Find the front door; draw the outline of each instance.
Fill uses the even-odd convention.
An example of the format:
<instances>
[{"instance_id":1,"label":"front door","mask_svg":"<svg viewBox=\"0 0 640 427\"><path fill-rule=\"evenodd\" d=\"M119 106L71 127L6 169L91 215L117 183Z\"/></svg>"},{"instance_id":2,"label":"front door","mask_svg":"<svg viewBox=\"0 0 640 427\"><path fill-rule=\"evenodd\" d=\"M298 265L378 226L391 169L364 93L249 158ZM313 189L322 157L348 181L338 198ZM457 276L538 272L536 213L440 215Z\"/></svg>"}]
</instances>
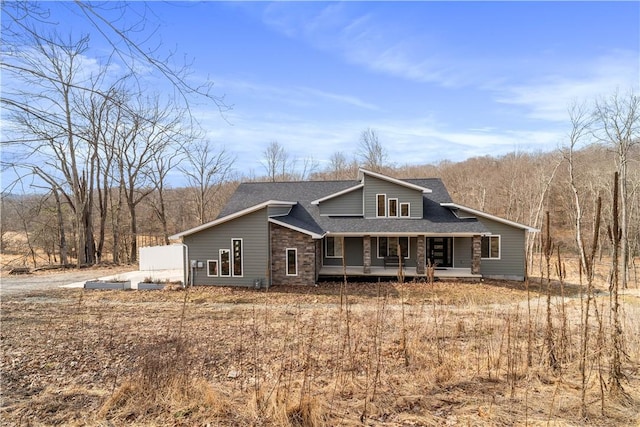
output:
<instances>
[{"instance_id":1,"label":"front door","mask_svg":"<svg viewBox=\"0 0 640 427\"><path fill-rule=\"evenodd\" d=\"M449 237L428 237L426 242L427 258L435 268L453 267L453 238Z\"/></svg>"}]
</instances>

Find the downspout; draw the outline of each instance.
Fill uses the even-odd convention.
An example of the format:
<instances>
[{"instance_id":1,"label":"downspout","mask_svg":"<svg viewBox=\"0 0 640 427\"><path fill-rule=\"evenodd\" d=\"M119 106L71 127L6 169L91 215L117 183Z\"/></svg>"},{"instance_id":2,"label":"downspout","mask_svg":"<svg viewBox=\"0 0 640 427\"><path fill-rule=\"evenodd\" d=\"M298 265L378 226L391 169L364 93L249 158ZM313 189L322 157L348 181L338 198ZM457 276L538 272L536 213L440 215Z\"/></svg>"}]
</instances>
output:
<instances>
[{"instance_id":1,"label":"downspout","mask_svg":"<svg viewBox=\"0 0 640 427\"><path fill-rule=\"evenodd\" d=\"M188 250L188 246L184 243L179 243L186 249L183 253L183 283L183 289L186 287L187 281L189 278L187 269L189 264Z\"/></svg>"}]
</instances>

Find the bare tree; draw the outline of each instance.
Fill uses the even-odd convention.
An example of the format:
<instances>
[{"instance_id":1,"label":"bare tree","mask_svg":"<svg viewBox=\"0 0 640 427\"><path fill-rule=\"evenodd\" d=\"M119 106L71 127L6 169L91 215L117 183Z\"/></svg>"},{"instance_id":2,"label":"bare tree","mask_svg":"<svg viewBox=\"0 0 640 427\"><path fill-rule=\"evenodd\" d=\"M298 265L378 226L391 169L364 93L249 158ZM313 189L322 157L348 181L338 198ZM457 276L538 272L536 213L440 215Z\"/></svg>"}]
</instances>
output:
<instances>
[{"instance_id":1,"label":"bare tree","mask_svg":"<svg viewBox=\"0 0 640 427\"><path fill-rule=\"evenodd\" d=\"M284 147L277 141L271 141L263 153L264 157L263 158L262 164L267 174L268 179L272 182L279 180L283 181L287 178L291 165L289 160L289 156Z\"/></svg>"},{"instance_id":2,"label":"bare tree","mask_svg":"<svg viewBox=\"0 0 640 427\"><path fill-rule=\"evenodd\" d=\"M88 47L88 37L64 42L60 36L54 33L46 39L33 37L31 41L32 50L14 52L2 66L17 83L2 98L2 102L11 114L11 118L23 138L8 142L18 146L26 157L18 159L27 170L31 171L37 168L41 175L47 175L50 182L54 182L75 213L76 236L75 245L79 264L94 263L94 252L92 222L92 204L93 178L95 171L95 154L80 136L82 125L75 120L75 102L78 94L76 88L79 82L87 83L82 73L82 56Z\"/></svg>"},{"instance_id":3,"label":"bare tree","mask_svg":"<svg viewBox=\"0 0 640 427\"><path fill-rule=\"evenodd\" d=\"M216 201L216 196L222 185L227 180L235 160L234 157L223 148L216 149L209 141L201 140L185 147L185 154L184 165L179 169L184 173L190 188L190 192L195 200L197 209L196 215L199 224L205 223L212 219L213 211L213 206Z\"/></svg>"},{"instance_id":4,"label":"bare tree","mask_svg":"<svg viewBox=\"0 0 640 427\"><path fill-rule=\"evenodd\" d=\"M349 161L344 153L340 151L337 151L332 154L329 160L329 165L326 171L326 175L331 179L337 180L340 179L352 179L356 176L357 166L356 160Z\"/></svg>"},{"instance_id":5,"label":"bare tree","mask_svg":"<svg viewBox=\"0 0 640 427\"><path fill-rule=\"evenodd\" d=\"M620 245L622 270L621 283L623 289L627 289L629 277L629 203L629 182L628 167L634 146L640 145L640 97L631 92L626 95L622 95L617 91L609 98L596 101L595 114L599 128L596 134L601 142L613 147L616 153L616 166L619 178L620 204L620 224L621 232Z\"/></svg>"},{"instance_id":6,"label":"bare tree","mask_svg":"<svg viewBox=\"0 0 640 427\"><path fill-rule=\"evenodd\" d=\"M575 237L581 264L582 271L587 272L592 271L589 266L582 233L582 228L583 206L577 186L576 171L574 159L574 153L580 143L590 135L592 125L593 121L584 104L580 105L575 103L570 106L569 113L572 126L568 138L568 146L564 151L565 160L567 161L569 176L569 183L572 190L574 207L574 223Z\"/></svg>"},{"instance_id":7,"label":"bare tree","mask_svg":"<svg viewBox=\"0 0 640 427\"><path fill-rule=\"evenodd\" d=\"M388 153L379 140L377 132L373 128L368 128L361 132L358 152L357 152L363 166L367 169L376 172L382 172L388 165Z\"/></svg>"},{"instance_id":8,"label":"bare tree","mask_svg":"<svg viewBox=\"0 0 640 427\"><path fill-rule=\"evenodd\" d=\"M168 146L166 152L157 152L153 154L153 158L151 165L152 172L149 177L154 186L154 191L151 196L150 204L156 217L160 222L162 229L164 244L169 245L168 213L166 196L166 192L168 185L168 174L177 167L182 159L181 151L182 146Z\"/></svg>"},{"instance_id":9,"label":"bare tree","mask_svg":"<svg viewBox=\"0 0 640 427\"><path fill-rule=\"evenodd\" d=\"M129 260L133 262L137 261L137 226L137 205L156 189L150 176L153 172L152 166L154 158L165 153L181 132L181 117L177 115L173 104L169 103L161 105L158 97L138 97L133 101L134 105L128 113L128 117L120 123L116 152L118 163L120 186L123 190L129 212L130 226L130 243Z\"/></svg>"}]
</instances>

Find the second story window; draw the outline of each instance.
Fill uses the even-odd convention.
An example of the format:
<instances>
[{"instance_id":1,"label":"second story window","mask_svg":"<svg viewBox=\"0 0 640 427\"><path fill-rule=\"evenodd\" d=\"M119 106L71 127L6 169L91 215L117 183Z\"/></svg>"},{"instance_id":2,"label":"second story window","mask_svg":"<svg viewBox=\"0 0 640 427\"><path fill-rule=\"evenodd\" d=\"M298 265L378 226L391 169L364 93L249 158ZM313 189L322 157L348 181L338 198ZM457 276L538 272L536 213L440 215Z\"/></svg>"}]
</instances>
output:
<instances>
[{"instance_id":1,"label":"second story window","mask_svg":"<svg viewBox=\"0 0 640 427\"><path fill-rule=\"evenodd\" d=\"M408 203L400 203L400 217L410 217L410 204Z\"/></svg>"},{"instance_id":2,"label":"second story window","mask_svg":"<svg viewBox=\"0 0 640 427\"><path fill-rule=\"evenodd\" d=\"M388 216L391 217L397 217L398 215L398 199L389 199L388 202Z\"/></svg>"},{"instance_id":3,"label":"second story window","mask_svg":"<svg viewBox=\"0 0 640 427\"><path fill-rule=\"evenodd\" d=\"M386 194L377 194L376 198L377 200L376 213L377 217L385 217L387 216L386 205Z\"/></svg>"}]
</instances>

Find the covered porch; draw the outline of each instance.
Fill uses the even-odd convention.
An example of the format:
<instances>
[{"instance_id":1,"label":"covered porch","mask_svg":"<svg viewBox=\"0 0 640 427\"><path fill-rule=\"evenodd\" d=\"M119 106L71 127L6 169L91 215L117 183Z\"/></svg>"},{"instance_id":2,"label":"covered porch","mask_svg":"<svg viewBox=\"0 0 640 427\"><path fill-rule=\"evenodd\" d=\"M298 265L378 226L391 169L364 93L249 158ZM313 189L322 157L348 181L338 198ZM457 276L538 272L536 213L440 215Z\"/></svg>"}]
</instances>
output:
<instances>
[{"instance_id":1,"label":"covered porch","mask_svg":"<svg viewBox=\"0 0 640 427\"><path fill-rule=\"evenodd\" d=\"M352 277L398 277L398 267L386 267L388 268L374 266L370 267L368 272L365 272L364 266L347 266L346 268L341 266L322 266L319 272L319 277L339 277L345 275ZM436 268L434 271L434 277L444 279L473 279L478 280L482 278L482 274L475 274L471 272L471 268ZM418 273L416 267L402 267L405 278L426 277L426 273Z\"/></svg>"}]
</instances>

